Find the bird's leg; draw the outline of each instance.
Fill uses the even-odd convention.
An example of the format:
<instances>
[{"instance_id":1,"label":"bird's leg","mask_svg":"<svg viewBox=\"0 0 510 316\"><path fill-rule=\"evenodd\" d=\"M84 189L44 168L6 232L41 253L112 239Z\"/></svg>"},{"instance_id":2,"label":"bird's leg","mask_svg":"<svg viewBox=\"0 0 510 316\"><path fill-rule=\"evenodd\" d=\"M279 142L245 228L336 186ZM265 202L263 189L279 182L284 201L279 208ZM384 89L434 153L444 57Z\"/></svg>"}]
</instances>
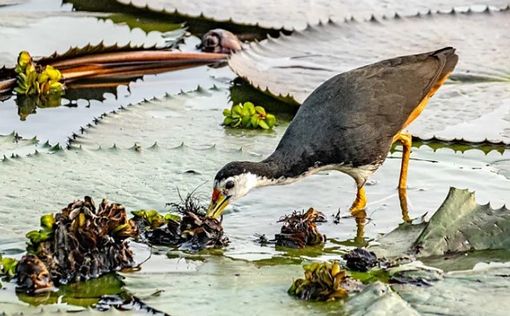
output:
<instances>
[{"instance_id":1,"label":"bird's leg","mask_svg":"<svg viewBox=\"0 0 510 316\"><path fill-rule=\"evenodd\" d=\"M356 198L351 207L350 210L352 216L356 217L357 213L359 213L365 209L367 201L366 196L364 185L360 186L357 187L357 191Z\"/></svg>"},{"instance_id":2,"label":"bird's leg","mask_svg":"<svg viewBox=\"0 0 510 316\"><path fill-rule=\"evenodd\" d=\"M401 168L398 189L403 221L410 222L407 201L407 181L408 169L411 151L412 141L412 135L409 133L402 132L394 136L393 142L399 141L403 146L403 150Z\"/></svg>"},{"instance_id":3,"label":"bird's leg","mask_svg":"<svg viewBox=\"0 0 510 316\"><path fill-rule=\"evenodd\" d=\"M366 214L365 210L359 210L361 211L357 211L355 215L354 215L357 227L356 235L355 240L356 245L357 245L361 247L367 246L366 245L364 237L365 229L366 218Z\"/></svg>"},{"instance_id":4,"label":"bird's leg","mask_svg":"<svg viewBox=\"0 0 510 316\"><path fill-rule=\"evenodd\" d=\"M357 191L356 198L353 203L350 209L351 214L355 219L357 227L356 237L355 238L355 242L361 246L364 242L364 235L366 218L366 214L365 210L367 202L366 194L364 184L357 183Z\"/></svg>"}]
</instances>

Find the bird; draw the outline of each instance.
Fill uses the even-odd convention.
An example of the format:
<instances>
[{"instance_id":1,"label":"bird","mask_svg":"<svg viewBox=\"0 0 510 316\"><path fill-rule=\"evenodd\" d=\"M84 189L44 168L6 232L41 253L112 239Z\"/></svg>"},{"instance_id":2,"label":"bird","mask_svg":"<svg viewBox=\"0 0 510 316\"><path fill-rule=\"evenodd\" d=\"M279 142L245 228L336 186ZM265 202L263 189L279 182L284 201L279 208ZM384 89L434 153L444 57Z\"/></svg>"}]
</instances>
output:
<instances>
[{"instance_id":1,"label":"bird","mask_svg":"<svg viewBox=\"0 0 510 316\"><path fill-rule=\"evenodd\" d=\"M458 56L454 47L445 47L435 51L387 59L336 75L323 83L310 94L299 108L273 153L260 162L246 161L236 161L228 163L218 171L214 179L211 199L206 216L218 219L222 218L225 207L230 203L237 200L254 188L272 185L282 185L292 183L324 170L337 170L350 176L355 180L357 191L349 212L356 218L364 218L367 202L365 187L368 178L382 165L394 143L399 141L403 146L403 151L398 188L404 221L409 221L406 192L408 167L411 152L412 136L406 129L419 115L435 92L442 86L454 69L458 61Z\"/></svg>"}]
</instances>

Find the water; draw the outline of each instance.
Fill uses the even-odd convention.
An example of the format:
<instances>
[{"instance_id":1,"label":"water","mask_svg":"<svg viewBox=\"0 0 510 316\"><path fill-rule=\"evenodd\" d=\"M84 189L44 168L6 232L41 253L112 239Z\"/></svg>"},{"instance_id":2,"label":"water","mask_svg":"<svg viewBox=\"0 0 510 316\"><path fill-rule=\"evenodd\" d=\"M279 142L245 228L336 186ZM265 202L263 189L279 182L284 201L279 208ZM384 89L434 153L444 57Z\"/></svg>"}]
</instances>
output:
<instances>
[{"instance_id":1,"label":"water","mask_svg":"<svg viewBox=\"0 0 510 316\"><path fill-rule=\"evenodd\" d=\"M164 211L166 203L178 200L178 189L186 193L196 188L206 204L216 171L231 160L259 160L271 153L289 124L284 115L273 132L228 130L221 126L223 109L230 106L229 81L236 76L227 68L198 67L192 69L146 77L115 89L116 94L105 94L103 100L77 99L76 105L39 109L21 122L14 97L0 104L0 154L18 153L21 157L0 161L0 237L0 253L19 258L24 251L24 233L37 227L42 214L58 211L71 201L89 194L98 200L104 197L123 204L130 210L153 208ZM41 309L25 304L42 305L47 313L59 310L79 310L94 303L100 295L129 292L138 296L152 306L175 315L202 314L238 314L240 310L253 314L342 314L342 303L310 303L293 299L285 293L293 279L302 276L300 262L308 260L336 259L353 245L356 237L369 241L393 229L402 221L396 187L400 165L400 150L398 146L367 185L369 219L362 236L356 236L358 229L347 211L355 195L354 181L347 176L336 172L323 172L291 185L265 188L254 191L228 208L224 220L224 228L232 243L225 249L215 253L189 254L158 247L139 272L104 277L99 280L70 287L46 296L33 298L15 294L13 283L3 282L4 290L0 291L0 311L34 313ZM447 145L435 151L432 144L413 148L408 191L411 217L430 216L444 200L450 186L475 190L479 204L490 202L494 208L510 203L509 151L499 148L485 151L469 146L465 152L454 151L462 147ZM284 214L313 207L327 214L328 222L320 225L319 230L329 238L323 249L287 250L256 244L254 234L264 234L271 239L280 230L280 224L276 222ZM454 268L438 258L427 263L449 269L469 269L478 261L508 260L508 253L489 252L470 257ZM36 26L37 32L53 31L55 18L62 25L73 25L85 17L53 13L44 18L51 21ZM72 149L53 152L42 144L46 141L66 145L73 132L79 135L71 144ZM42 54L65 46L42 41L30 43ZM15 56L20 48L15 41L8 46L2 46L3 56ZM142 33L134 35L142 42L162 39L161 34ZM0 34L9 30L13 39L28 31L23 28L0 28ZM148 256L146 248L135 246L135 252L141 261ZM88 15L87 23L117 27ZM192 49L198 38L188 37L183 49ZM331 220L338 210L345 216L337 225ZM23 139L15 143L13 135L7 136L14 129ZM117 110L88 127L94 118ZM85 44L89 39L85 33L78 39ZM52 9L67 9L52 2ZM32 6L24 5L39 11L39 1ZM35 150L49 152L26 156ZM41 142L30 141L34 136Z\"/></svg>"}]
</instances>

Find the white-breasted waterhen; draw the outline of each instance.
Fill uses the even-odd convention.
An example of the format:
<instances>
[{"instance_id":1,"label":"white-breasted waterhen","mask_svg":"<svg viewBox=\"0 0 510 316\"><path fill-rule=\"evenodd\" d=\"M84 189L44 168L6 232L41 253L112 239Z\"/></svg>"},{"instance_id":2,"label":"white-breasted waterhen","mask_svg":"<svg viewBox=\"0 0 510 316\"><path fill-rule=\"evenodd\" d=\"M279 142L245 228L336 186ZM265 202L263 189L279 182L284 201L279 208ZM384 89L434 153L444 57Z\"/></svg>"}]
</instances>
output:
<instances>
[{"instance_id":1,"label":"white-breasted waterhen","mask_svg":"<svg viewBox=\"0 0 510 316\"><path fill-rule=\"evenodd\" d=\"M228 203L242 197L255 187L290 183L322 170L338 170L353 177L357 185L357 195L351 207L351 214L363 213L366 206L366 199L364 186L369 176L378 169L384 161L393 143L398 141L403 144L403 153L399 184L400 198L404 220L408 220L405 191L412 139L410 134L403 131L424 109L429 99L446 80L457 64L458 58L453 47L447 47L436 51L399 57L378 62L337 75L320 85L303 103L287 129L275 151L267 158L260 162L229 162L216 174L212 197L207 215L216 218L220 217Z\"/></svg>"}]
</instances>

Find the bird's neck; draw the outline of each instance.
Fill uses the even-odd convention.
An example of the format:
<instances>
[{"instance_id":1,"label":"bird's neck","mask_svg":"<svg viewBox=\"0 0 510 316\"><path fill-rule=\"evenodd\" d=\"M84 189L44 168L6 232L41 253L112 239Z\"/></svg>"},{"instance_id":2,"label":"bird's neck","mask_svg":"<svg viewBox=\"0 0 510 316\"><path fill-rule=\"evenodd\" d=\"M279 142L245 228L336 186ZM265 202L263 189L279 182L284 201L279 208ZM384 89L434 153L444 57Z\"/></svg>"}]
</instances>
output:
<instances>
[{"instance_id":1,"label":"bird's neck","mask_svg":"<svg viewBox=\"0 0 510 316\"><path fill-rule=\"evenodd\" d=\"M261 162L253 162L246 166L246 172L250 174L255 177L255 181L254 186L259 187L273 185L282 185L292 183L298 181L306 175L304 174L296 174L296 175L289 173L286 167L275 163L271 161L266 160Z\"/></svg>"}]
</instances>

